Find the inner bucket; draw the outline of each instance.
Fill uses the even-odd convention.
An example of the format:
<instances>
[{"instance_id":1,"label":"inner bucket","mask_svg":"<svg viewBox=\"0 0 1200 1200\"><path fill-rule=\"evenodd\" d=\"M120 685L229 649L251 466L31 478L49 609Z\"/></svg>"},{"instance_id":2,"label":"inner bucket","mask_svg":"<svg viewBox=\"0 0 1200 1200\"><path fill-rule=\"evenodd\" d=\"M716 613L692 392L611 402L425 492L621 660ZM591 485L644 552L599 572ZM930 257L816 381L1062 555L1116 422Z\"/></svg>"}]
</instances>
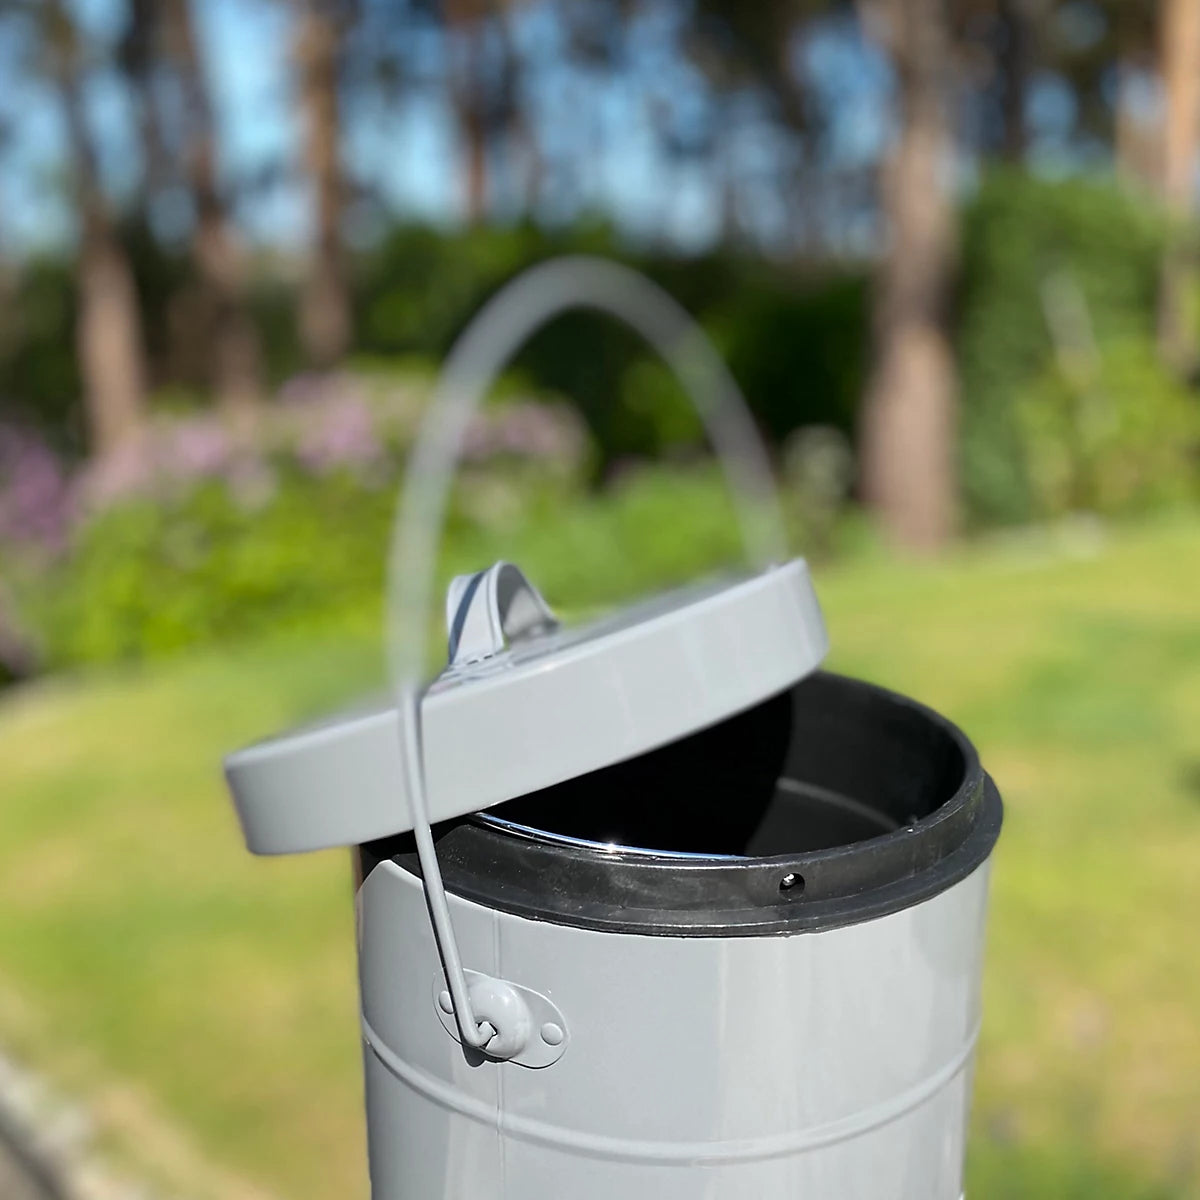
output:
<instances>
[{"instance_id":1,"label":"inner bucket","mask_svg":"<svg viewBox=\"0 0 1200 1200\"><path fill-rule=\"evenodd\" d=\"M846 680L820 673L744 713L658 750L499 805L478 819L487 824L539 838L672 854L755 857L816 851L859 842L914 825L951 799L965 781L967 754L950 727L876 689L847 689Z\"/></svg>"},{"instance_id":2,"label":"inner bucket","mask_svg":"<svg viewBox=\"0 0 1200 1200\"><path fill-rule=\"evenodd\" d=\"M966 736L934 712L906 698L853 679L820 672L748 711L649 753L434 828L445 887L462 898L536 919L597 929L677 936L749 936L827 928L865 920L912 905L953 885L984 863L1000 830L1001 800ZM417 876L420 868L411 834L359 847L364 878L384 859Z\"/></svg>"}]
</instances>

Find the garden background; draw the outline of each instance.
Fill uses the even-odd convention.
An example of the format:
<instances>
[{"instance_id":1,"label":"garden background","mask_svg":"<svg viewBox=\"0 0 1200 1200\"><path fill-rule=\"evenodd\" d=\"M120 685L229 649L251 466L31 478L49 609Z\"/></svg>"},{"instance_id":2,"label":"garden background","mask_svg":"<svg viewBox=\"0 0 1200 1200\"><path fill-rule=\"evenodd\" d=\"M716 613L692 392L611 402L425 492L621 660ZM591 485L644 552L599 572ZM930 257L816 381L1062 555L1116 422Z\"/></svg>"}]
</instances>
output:
<instances>
[{"instance_id":1,"label":"garden background","mask_svg":"<svg viewBox=\"0 0 1200 1200\"><path fill-rule=\"evenodd\" d=\"M349 868L342 854L264 863L244 854L218 770L222 753L382 684L382 569L403 464L444 354L477 308L519 269L558 253L601 253L645 270L702 322L741 385L771 453L794 549L812 562L840 668L918 695L965 726L1004 792L967 1191L981 1197L1200 1198L1200 225L1200 2L1187 0L369 0L6 0L0 3L0 1055L82 1104L100 1156L180 1200L299 1200L366 1194ZM534 337L470 428L440 578L505 557L519 563L570 617L738 561L735 522L698 426L667 373L628 333L593 314L572 314Z\"/></svg>"}]
</instances>

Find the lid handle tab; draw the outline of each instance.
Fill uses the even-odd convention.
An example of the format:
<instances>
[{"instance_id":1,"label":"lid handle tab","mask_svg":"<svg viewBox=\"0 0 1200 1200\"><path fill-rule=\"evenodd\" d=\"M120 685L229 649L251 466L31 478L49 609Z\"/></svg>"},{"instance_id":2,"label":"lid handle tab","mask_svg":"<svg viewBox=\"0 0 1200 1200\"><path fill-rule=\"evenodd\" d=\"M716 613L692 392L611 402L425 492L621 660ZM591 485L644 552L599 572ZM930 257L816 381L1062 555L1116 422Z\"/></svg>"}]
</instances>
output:
<instances>
[{"instance_id":1,"label":"lid handle tab","mask_svg":"<svg viewBox=\"0 0 1200 1200\"><path fill-rule=\"evenodd\" d=\"M559 623L538 590L518 567L508 562L500 561L484 571L455 577L450 583L446 604L446 621L449 634L448 661L451 668L478 662L499 654L511 643L549 632L557 628Z\"/></svg>"}]
</instances>

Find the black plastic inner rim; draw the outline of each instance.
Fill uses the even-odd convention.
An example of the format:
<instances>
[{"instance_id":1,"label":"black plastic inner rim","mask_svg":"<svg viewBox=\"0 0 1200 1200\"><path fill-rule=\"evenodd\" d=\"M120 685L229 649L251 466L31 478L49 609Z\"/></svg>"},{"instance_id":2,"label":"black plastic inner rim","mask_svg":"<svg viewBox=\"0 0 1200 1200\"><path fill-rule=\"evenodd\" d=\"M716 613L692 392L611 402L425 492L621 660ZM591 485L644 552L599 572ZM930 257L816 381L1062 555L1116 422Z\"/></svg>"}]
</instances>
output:
<instances>
[{"instance_id":1,"label":"black plastic inner rim","mask_svg":"<svg viewBox=\"0 0 1200 1200\"><path fill-rule=\"evenodd\" d=\"M439 859L448 890L493 907L533 918L592 928L690 936L795 932L853 923L915 904L965 877L986 859L1000 830L1001 802L972 745L955 726L922 705L863 682L819 672L758 706L658 750L435 828ZM411 834L360 847L364 874L385 857L419 875Z\"/></svg>"}]
</instances>

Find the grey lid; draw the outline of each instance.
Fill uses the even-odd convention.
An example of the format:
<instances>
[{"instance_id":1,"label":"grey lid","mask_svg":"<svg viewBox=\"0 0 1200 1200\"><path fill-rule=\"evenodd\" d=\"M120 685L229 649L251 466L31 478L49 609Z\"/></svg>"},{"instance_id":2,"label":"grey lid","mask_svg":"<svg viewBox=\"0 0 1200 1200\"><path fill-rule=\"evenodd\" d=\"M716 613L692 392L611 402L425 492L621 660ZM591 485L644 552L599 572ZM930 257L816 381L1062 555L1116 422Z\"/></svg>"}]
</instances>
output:
<instances>
[{"instance_id":1,"label":"grey lid","mask_svg":"<svg viewBox=\"0 0 1200 1200\"><path fill-rule=\"evenodd\" d=\"M422 746L429 817L434 822L468 814L639 754L706 727L785 689L818 667L829 645L806 563L798 559L742 579L702 585L654 597L590 625L559 627L535 590L508 563L454 582L450 597L452 664L428 687L421 705ZM249 849L257 853L285 853L356 844L413 828L402 768L399 719L394 704L384 704L263 741L226 758L226 774Z\"/></svg>"}]
</instances>

